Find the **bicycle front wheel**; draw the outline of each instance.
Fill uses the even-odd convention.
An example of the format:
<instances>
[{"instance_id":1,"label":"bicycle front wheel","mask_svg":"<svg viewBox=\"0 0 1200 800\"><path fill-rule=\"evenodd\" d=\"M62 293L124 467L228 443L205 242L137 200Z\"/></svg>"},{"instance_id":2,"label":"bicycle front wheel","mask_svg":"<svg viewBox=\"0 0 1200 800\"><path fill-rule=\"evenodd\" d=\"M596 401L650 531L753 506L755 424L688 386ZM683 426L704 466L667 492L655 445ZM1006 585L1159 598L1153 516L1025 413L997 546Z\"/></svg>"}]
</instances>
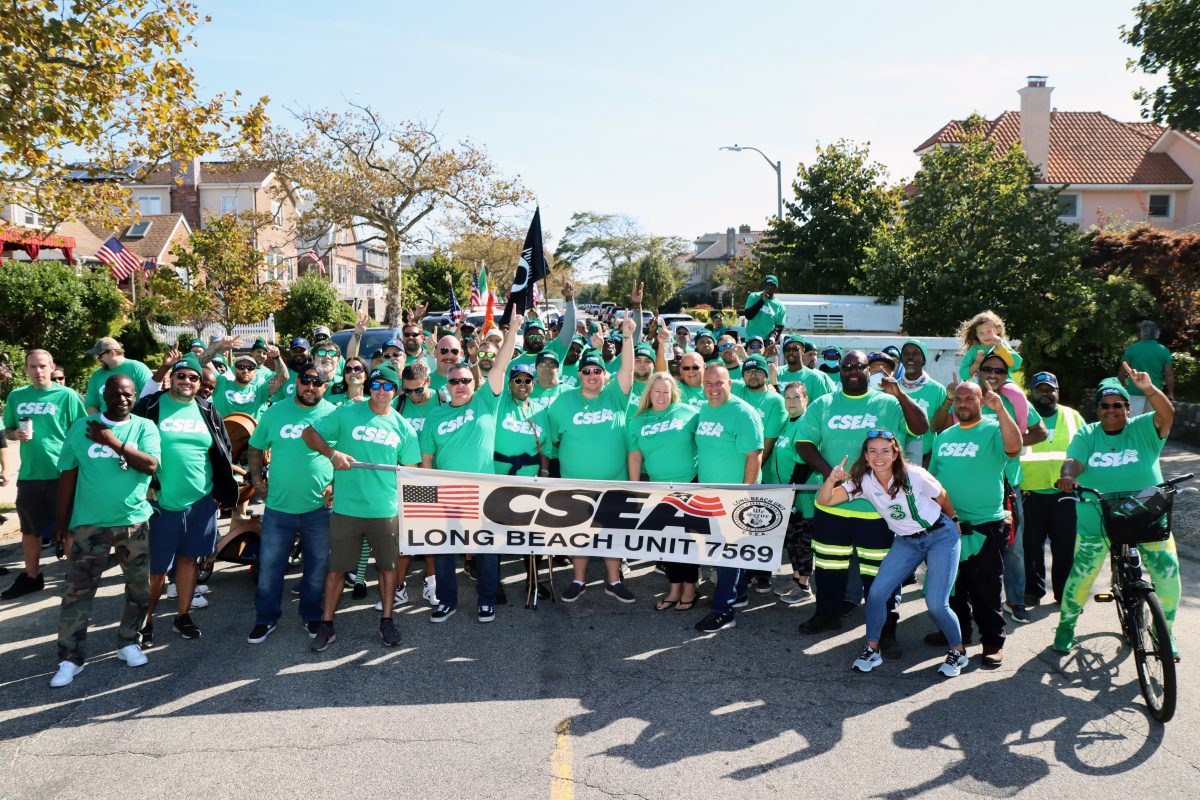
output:
<instances>
[{"instance_id":1,"label":"bicycle front wheel","mask_svg":"<svg viewBox=\"0 0 1200 800\"><path fill-rule=\"evenodd\" d=\"M1168 624L1160 602L1154 590L1138 593L1130 622L1133 630L1136 667L1141 690L1153 718L1162 724L1169 721L1175 712L1177 697L1176 672Z\"/></svg>"}]
</instances>

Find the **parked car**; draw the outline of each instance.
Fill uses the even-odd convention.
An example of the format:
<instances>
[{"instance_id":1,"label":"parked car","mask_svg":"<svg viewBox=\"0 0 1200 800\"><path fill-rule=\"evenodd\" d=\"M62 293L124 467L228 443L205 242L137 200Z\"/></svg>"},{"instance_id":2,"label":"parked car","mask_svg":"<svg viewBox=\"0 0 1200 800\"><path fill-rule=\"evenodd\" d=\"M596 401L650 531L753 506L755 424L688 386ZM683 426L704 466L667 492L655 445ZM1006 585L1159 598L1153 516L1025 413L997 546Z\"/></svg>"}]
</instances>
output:
<instances>
[{"instance_id":1,"label":"parked car","mask_svg":"<svg viewBox=\"0 0 1200 800\"><path fill-rule=\"evenodd\" d=\"M393 338L398 341L402 340L402 327L372 327L365 330L358 355L368 359L374 351L382 348L384 342ZM344 356L350 338L353 333L353 329L345 329L331 334L331 339L341 350Z\"/></svg>"}]
</instances>

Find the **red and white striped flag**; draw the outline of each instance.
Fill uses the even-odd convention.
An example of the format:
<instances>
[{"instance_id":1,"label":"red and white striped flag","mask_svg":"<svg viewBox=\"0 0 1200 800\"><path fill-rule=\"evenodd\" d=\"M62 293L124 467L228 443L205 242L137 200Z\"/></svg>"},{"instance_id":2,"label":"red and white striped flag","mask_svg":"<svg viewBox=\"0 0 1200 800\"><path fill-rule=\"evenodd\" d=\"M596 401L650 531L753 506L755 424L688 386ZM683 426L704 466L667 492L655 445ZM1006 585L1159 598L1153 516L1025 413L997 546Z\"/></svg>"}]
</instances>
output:
<instances>
[{"instance_id":1,"label":"red and white striped flag","mask_svg":"<svg viewBox=\"0 0 1200 800\"><path fill-rule=\"evenodd\" d=\"M315 249L311 249L302 256L308 258L318 265L321 274L326 276L327 272L325 262Z\"/></svg>"},{"instance_id":2,"label":"red and white striped flag","mask_svg":"<svg viewBox=\"0 0 1200 800\"><path fill-rule=\"evenodd\" d=\"M121 244L115 236L111 236L96 253L96 258L109 267L111 275L118 281L125 280L144 264L142 260Z\"/></svg>"}]
</instances>

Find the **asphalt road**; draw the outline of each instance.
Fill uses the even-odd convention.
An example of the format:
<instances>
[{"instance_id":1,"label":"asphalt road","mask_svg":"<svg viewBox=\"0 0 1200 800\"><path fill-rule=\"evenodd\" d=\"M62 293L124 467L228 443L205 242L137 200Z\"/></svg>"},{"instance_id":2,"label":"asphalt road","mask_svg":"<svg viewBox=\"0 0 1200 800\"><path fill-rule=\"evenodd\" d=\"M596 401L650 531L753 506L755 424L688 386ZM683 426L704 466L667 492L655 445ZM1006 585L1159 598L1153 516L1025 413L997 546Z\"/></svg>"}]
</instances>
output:
<instances>
[{"instance_id":1,"label":"asphalt road","mask_svg":"<svg viewBox=\"0 0 1200 800\"><path fill-rule=\"evenodd\" d=\"M629 579L639 602L625 606L604 595L598 581L573 605L503 606L494 625L473 620L473 583L461 581L461 612L444 625L428 624L428 605L410 605L398 617L403 644L385 650L376 633L375 597L354 603L346 592L336 641L324 654L312 654L290 599L281 628L262 646L244 641L253 622L251 582L243 568L223 568L210 580L212 607L194 613L204 637L186 642L169 633L169 617L161 618L149 665L133 670L115 658L115 628L122 592L115 569L109 572L96 603L89 665L68 688L49 689L63 565L47 562L48 592L0 606L0 761L7 765L0 797L26 800L142 796L220 798L315 796L446 798L625 798L822 796L835 798L1132 796L1193 799L1200 795L1200 693L1196 665L1200 659L1200 566L1184 561L1185 599L1177 629L1184 645L1178 716L1164 728L1144 714L1131 656L1115 637L1112 607L1092 605L1083 616L1079 653L1064 659L1047 650L1056 616L1052 607L1036 608L1033 623L1011 632L1002 668L980 669L976 645L971 665L959 679L942 680L933 672L942 654L920 642L932 625L915 591L906 593L900 636L905 656L866 676L848 668L861 645L861 610L842 633L821 640L801 639L795 630L812 605L788 608L756 594L735 629L701 637L690 628L704 611L655 613L651 606L665 579L636 563ZM505 565L510 597L524 593L518 563ZM8 545L0 557L12 569L18 553ZM410 595L419 596L420 574L409 578Z\"/></svg>"}]
</instances>

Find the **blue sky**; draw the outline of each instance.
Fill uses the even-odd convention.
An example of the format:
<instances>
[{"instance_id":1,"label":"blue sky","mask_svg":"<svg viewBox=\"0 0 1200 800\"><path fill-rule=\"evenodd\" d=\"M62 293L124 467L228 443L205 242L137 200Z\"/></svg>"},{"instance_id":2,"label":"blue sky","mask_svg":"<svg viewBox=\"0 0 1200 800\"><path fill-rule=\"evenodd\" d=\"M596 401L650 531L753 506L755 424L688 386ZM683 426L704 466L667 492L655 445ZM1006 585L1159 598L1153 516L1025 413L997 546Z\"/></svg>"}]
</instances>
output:
<instances>
[{"instance_id":1,"label":"blue sky","mask_svg":"<svg viewBox=\"0 0 1200 800\"><path fill-rule=\"evenodd\" d=\"M785 194L798 162L811 160L816 146L845 137L870 144L873 156L888 166L894 179L911 176L918 164L911 150L949 119L977 110L988 116L1019 107L1017 92L1028 74L1049 74L1055 108L1104 112L1121 119L1138 119L1139 110L1130 93L1147 79L1124 69L1133 51L1119 41L1118 28L1131 22L1133 0L884 3L878 2L603 2L440 3L198 0L202 12L213 16L189 58L206 89L239 89L248 96L270 95L273 117L286 119L285 106L342 107L346 98L370 104L391 119L436 120L444 138L481 144L505 174L519 174L541 203L545 228L557 237L577 209L628 214L651 232L688 238L747 222L758 229L775 210L775 175L755 153L720 152L721 144L755 145L784 164Z\"/></svg>"}]
</instances>

